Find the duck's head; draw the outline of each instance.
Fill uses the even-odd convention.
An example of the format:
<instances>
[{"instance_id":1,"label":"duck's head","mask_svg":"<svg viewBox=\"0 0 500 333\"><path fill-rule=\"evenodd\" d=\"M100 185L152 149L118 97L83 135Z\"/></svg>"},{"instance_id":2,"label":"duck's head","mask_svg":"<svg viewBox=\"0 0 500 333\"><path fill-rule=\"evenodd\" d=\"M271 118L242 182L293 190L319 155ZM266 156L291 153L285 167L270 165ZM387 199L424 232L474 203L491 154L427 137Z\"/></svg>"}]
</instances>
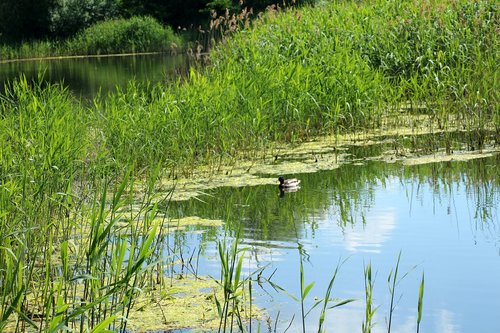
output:
<instances>
[{"instance_id":1,"label":"duck's head","mask_svg":"<svg viewBox=\"0 0 500 333\"><path fill-rule=\"evenodd\" d=\"M285 180L283 176L280 176L278 179L281 185L283 184Z\"/></svg>"}]
</instances>

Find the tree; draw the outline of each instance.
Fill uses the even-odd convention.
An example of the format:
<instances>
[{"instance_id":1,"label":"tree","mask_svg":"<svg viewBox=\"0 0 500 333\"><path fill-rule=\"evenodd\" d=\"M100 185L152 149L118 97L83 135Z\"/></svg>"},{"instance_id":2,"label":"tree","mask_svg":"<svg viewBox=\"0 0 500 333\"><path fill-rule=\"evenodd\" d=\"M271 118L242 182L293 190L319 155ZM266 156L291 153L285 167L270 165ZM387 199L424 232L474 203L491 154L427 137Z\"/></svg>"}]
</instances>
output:
<instances>
[{"instance_id":1,"label":"tree","mask_svg":"<svg viewBox=\"0 0 500 333\"><path fill-rule=\"evenodd\" d=\"M206 7L209 0L150 0L146 1L140 0L121 0L121 10L126 16L141 15L147 15L152 16L162 23L169 25L176 29L177 27L188 28L192 26L196 26L208 21L208 13L203 11Z\"/></svg>"},{"instance_id":2,"label":"tree","mask_svg":"<svg viewBox=\"0 0 500 333\"><path fill-rule=\"evenodd\" d=\"M35 39L44 37L49 33L50 21L50 10L53 6L55 0L0 0L0 37L2 40L15 41Z\"/></svg>"},{"instance_id":3,"label":"tree","mask_svg":"<svg viewBox=\"0 0 500 333\"><path fill-rule=\"evenodd\" d=\"M51 11L51 22L50 29L53 36L60 37L67 37L73 35L77 32L99 21L118 16L118 4L116 0L56 0L56 3Z\"/></svg>"}]
</instances>

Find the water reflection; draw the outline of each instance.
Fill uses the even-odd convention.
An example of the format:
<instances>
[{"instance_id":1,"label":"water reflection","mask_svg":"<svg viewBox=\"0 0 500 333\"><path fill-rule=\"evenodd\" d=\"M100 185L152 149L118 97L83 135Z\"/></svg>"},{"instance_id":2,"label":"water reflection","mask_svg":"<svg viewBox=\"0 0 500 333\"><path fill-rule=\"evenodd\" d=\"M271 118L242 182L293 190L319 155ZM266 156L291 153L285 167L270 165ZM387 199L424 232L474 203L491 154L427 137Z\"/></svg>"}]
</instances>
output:
<instances>
[{"instance_id":1,"label":"water reflection","mask_svg":"<svg viewBox=\"0 0 500 333\"><path fill-rule=\"evenodd\" d=\"M421 272L425 270L426 280L422 331L439 332L497 331L500 327L500 322L495 311L500 307L500 263L499 248L500 232L498 218L500 187L497 167L500 157L496 156L463 162L432 163L412 166L367 161L364 165L347 165L332 171L297 175L302 181L300 190L280 197L275 186L261 186L241 188L218 188L199 200L171 203L168 212L171 216L194 215L225 220L228 228L220 231L220 237L235 236L240 231L243 244L250 249L245 263L247 271L266 266L266 271L273 274L273 281L295 296L299 293L299 248L303 248L306 282L316 282L306 305L311 307L314 297L322 298L339 258L348 259L341 269L334 288L334 297L360 299L356 302L327 314L328 326L339 332L359 332L364 316L364 265L371 261L376 275L374 295L377 312L373 332L387 331L386 323L389 300L387 277L394 268L398 254L402 250L401 272L409 274L398 284L397 297L401 296L395 313L393 331L413 333L416 329L416 304ZM299 316L298 304L289 297L267 289L256 293L256 302L267 310L273 325L279 311L278 331L284 330L293 318ZM214 259L200 263L204 270L216 276L219 263ZM308 331L316 331L319 311L313 310L307 320ZM293 332L300 331L300 321L292 323ZM216 259L215 248L207 248L207 254Z\"/></svg>"},{"instance_id":2,"label":"water reflection","mask_svg":"<svg viewBox=\"0 0 500 333\"><path fill-rule=\"evenodd\" d=\"M347 251L354 252L363 251L365 252L380 253L382 245L391 237L392 232L396 226L396 216L395 209L388 208L386 211L382 211L366 216L366 219L370 221L369 223L361 224L354 224L352 227L343 229L344 243L344 247Z\"/></svg>"},{"instance_id":3,"label":"water reflection","mask_svg":"<svg viewBox=\"0 0 500 333\"><path fill-rule=\"evenodd\" d=\"M383 242L395 227L394 207L409 204L409 215L425 207L433 212L445 205L446 213L451 216L456 209L456 196L466 196L473 229L486 231L498 221L498 172L495 167L498 157L462 162L433 163L408 167L403 167L397 164L390 164L371 162L361 166L347 166L336 170L300 175L303 187L299 191L277 195L276 186L269 186L234 188L230 187L213 190L199 200L193 200L185 202L172 202L169 206L169 214L176 217L196 215L204 218L225 219L235 229L242 222L246 230L254 234L260 232L260 240L294 241L302 233L305 226L310 227L312 231L319 227L318 221L327 220L335 224L354 242L362 238L361 234L370 234L370 239L378 238ZM373 210L376 197L381 195L381 191L387 194L399 190L402 185L404 194L385 203L384 207Z\"/></svg>"},{"instance_id":4,"label":"water reflection","mask_svg":"<svg viewBox=\"0 0 500 333\"><path fill-rule=\"evenodd\" d=\"M125 87L130 80L146 83L147 82L156 83L175 79L187 71L188 61L186 55L174 55L157 54L153 55L143 55L108 57L94 57L12 62L0 64L0 87L2 92L4 83L16 79L21 74L25 75L29 81L37 80L40 75L46 82L55 83L63 82L76 96L90 99L100 93L105 94L114 90L118 87Z\"/></svg>"}]
</instances>

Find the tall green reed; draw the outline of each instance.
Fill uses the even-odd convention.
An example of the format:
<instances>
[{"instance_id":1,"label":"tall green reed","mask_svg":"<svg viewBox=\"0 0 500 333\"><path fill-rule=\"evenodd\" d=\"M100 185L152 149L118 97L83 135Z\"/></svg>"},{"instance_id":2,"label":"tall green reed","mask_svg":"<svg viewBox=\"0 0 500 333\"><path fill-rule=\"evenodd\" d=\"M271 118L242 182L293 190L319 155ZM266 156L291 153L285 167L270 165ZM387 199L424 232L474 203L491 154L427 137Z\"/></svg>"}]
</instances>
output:
<instances>
[{"instance_id":1,"label":"tall green reed","mask_svg":"<svg viewBox=\"0 0 500 333\"><path fill-rule=\"evenodd\" d=\"M393 313L395 309L394 299L396 291L396 287L398 280L398 272L400 263L401 255L401 251L398 256L397 262L394 270L391 270L390 275L389 273L388 279L390 298L389 312L388 327L388 333L390 333L391 329L392 319Z\"/></svg>"},{"instance_id":2,"label":"tall green reed","mask_svg":"<svg viewBox=\"0 0 500 333\"><path fill-rule=\"evenodd\" d=\"M134 218L135 223L129 223L127 229L119 226L124 217L123 209L134 201L135 185L133 164L124 172L117 172L113 177L105 176L110 169L104 153L89 139L93 136L88 113L59 85L44 85L21 78L7 87L0 101L0 135L2 139L0 189L0 279L2 286L0 297L0 327L23 332L27 326L40 331L58 331L67 327L77 331L98 330L106 326L126 329L126 320L134 299L145 285L145 276L152 275L157 256L151 256L161 238L157 237L158 222L153 223L157 210L152 198L157 174L153 173L145 191L140 211Z\"/></svg>"},{"instance_id":3,"label":"tall green reed","mask_svg":"<svg viewBox=\"0 0 500 333\"><path fill-rule=\"evenodd\" d=\"M277 141L296 142L318 135L382 126L388 117L394 118L423 113L430 118L432 126L442 129L465 128L480 139L470 145L476 149L483 144L486 131L493 129L498 132L498 82L495 67L499 60L497 53L490 51L498 47L498 38L493 28L498 20L498 11L491 1L483 0L471 8L465 1L432 3L423 0L398 4L393 2L375 1L360 4L353 2L331 3L298 11L282 11L265 14L251 27L239 31L216 47L211 54L211 65L204 68L193 68L188 78L165 87L150 87L145 89L135 86L95 102L102 112L97 122L112 156L123 162L129 155L140 164L147 164L147 160L160 160L178 171L189 174L192 165L209 165L215 172L222 161L229 163L244 152L265 148Z\"/></svg>"},{"instance_id":4,"label":"tall green reed","mask_svg":"<svg viewBox=\"0 0 500 333\"><path fill-rule=\"evenodd\" d=\"M417 333L421 332L420 331L420 325L422 317L423 311L423 300L425 284L424 277L424 272L422 272L422 277L419 289L418 303L417 307L418 311L417 318Z\"/></svg>"},{"instance_id":5,"label":"tall green reed","mask_svg":"<svg viewBox=\"0 0 500 333\"><path fill-rule=\"evenodd\" d=\"M366 265L364 269L365 285L365 316L364 320L362 324L362 333L370 333L373 326L372 320L378 307L374 307L373 292L374 285L374 281L372 278L372 267L371 262Z\"/></svg>"},{"instance_id":6,"label":"tall green reed","mask_svg":"<svg viewBox=\"0 0 500 333\"><path fill-rule=\"evenodd\" d=\"M327 331L323 328L326 316L326 312L328 309L332 309L337 307L342 306L355 301L355 299L347 299L338 301L338 299L334 305L329 305L332 301L331 294L333 287L334 282L336 278L340 268L345 261L345 260L341 262L339 258L339 261L333 273L329 283L326 290L323 300L318 322L318 333L325 332Z\"/></svg>"},{"instance_id":7,"label":"tall green reed","mask_svg":"<svg viewBox=\"0 0 500 333\"><path fill-rule=\"evenodd\" d=\"M240 332L245 332L244 323L245 318L251 322L252 305L251 280L252 275L258 274L258 272L254 272L246 277L242 278L244 254L247 248L239 248L239 238L237 237L231 244L230 248L228 248L225 241L218 241L217 246L221 267L221 274L220 278L217 282L223 290L223 299L219 300L216 294L214 298L220 319L219 323L218 332L233 332L235 325L235 321ZM247 310L244 309L248 302L250 308ZM250 296L249 302L244 301ZM248 284L248 291L244 288ZM247 314L241 312L243 311L247 312Z\"/></svg>"},{"instance_id":8,"label":"tall green reed","mask_svg":"<svg viewBox=\"0 0 500 333\"><path fill-rule=\"evenodd\" d=\"M394 312L396 308L397 300L395 303L396 288L403 279L408 276L409 273L417 267L414 266L399 277L398 278L402 252L401 250L398 255L397 261L394 269L391 270L389 274L387 279L390 297L389 311L389 315L388 319L387 326L388 333L390 333L392 328L392 321ZM419 292L419 298L418 303L419 303L417 316L417 329L418 329L422 313L421 308L423 297L423 291L424 287L423 280L422 278L420 285Z\"/></svg>"}]
</instances>

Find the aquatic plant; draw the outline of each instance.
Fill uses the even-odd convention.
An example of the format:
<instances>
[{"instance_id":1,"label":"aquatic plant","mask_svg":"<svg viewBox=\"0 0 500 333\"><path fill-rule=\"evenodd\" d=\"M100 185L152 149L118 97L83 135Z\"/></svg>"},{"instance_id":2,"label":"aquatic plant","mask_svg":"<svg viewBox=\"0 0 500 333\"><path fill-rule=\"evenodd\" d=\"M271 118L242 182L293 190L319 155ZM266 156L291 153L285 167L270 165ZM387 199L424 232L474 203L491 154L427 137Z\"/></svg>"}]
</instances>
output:
<instances>
[{"instance_id":1,"label":"aquatic plant","mask_svg":"<svg viewBox=\"0 0 500 333\"><path fill-rule=\"evenodd\" d=\"M277 142L300 142L322 134L336 134L353 130L394 126L412 121L410 117L425 116L429 128L440 130L464 129L472 133L470 146L477 149L483 145L485 133L490 130L498 131L498 81L495 75L499 55L491 50L498 48L498 38L493 27L498 20L498 10L491 0L482 0L474 7L467 6L467 1L435 3L420 1L399 4L384 1L327 3L298 11L285 10L269 12L248 28L237 32L214 49L210 55L211 66L191 69L188 79L163 87L147 88L147 92L136 85L95 102L105 115L98 123L113 155L121 163L131 157L143 166L151 159L163 161L179 172L190 172L192 165L212 165L215 171L222 163L230 163L240 156L261 149L267 149ZM420 126L423 118L413 121Z\"/></svg>"},{"instance_id":2,"label":"aquatic plant","mask_svg":"<svg viewBox=\"0 0 500 333\"><path fill-rule=\"evenodd\" d=\"M216 280L223 291L223 299L220 300L215 294L214 298L220 319L218 332L232 332L236 324L240 332L246 331L244 327L244 321L247 320L251 323L252 318L251 281L251 277L260 273L263 269L251 273L244 278L242 276L244 254L248 249L238 247L240 242L238 237L232 241L230 249L228 248L225 241L217 241L217 247L221 268L221 272L220 281ZM244 288L248 284L248 291ZM249 302L245 301L249 296ZM245 307L249 303L249 308ZM251 324L250 325L250 333L251 331Z\"/></svg>"},{"instance_id":3,"label":"aquatic plant","mask_svg":"<svg viewBox=\"0 0 500 333\"><path fill-rule=\"evenodd\" d=\"M58 55L60 51L60 47L58 41L33 41L29 43L24 43L20 45L0 44L0 63L8 60L17 59L26 59L42 57L48 57Z\"/></svg>"},{"instance_id":4,"label":"aquatic plant","mask_svg":"<svg viewBox=\"0 0 500 333\"><path fill-rule=\"evenodd\" d=\"M417 323L417 333L419 333L420 329L420 325L422 317L423 309L422 311L423 304L424 286L425 288L424 276L424 272L422 272L422 277L419 289L418 303L417 308L418 308Z\"/></svg>"},{"instance_id":5,"label":"aquatic plant","mask_svg":"<svg viewBox=\"0 0 500 333\"><path fill-rule=\"evenodd\" d=\"M73 100L70 94L60 85L41 85L22 78L10 85L0 99L0 137L3 143L1 151L0 202L0 281L2 285L0 296L0 329L23 331L29 326L37 330L57 331L66 327L80 331L105 327L125 328L127 315L139 290L143 285L142 273L151 272L152 253L158 250L155 244L157 225L151 222L156 212L150 201L151 191L146 191L141 212L134 217L142 220L141 227L117 228L117 222L124 218L121 210L131 199L126 193L128 188L133 186L132 167L113 177L106 176L106 163L98 165L94 163L102 158L98 145L89 138L93 135L85 110Z\"/></svg>"},{"instance_id":6,"label":"aquatic plant","mask_svg":"<svg viewBox=\"0 0 500 333\"><path fill-rule=\"evenodd\" d=\"M364 320L362 324L362 333L370 333L373 326L372 320L378 307L373 307L373 295L374 281L372 278L372 267L371 262L366 265L364 269L365 283L365 316Z\"/></svg>"},{"instance_id":7,"label":"aquatic plant","mask_svg":"<svg viewBox=\"0 0 500 333\"><path fill-rule=\"evenodd\" d=\"M391 271L388 277L388 280L390 296L389 316L388 323L388 333L390 333L391 329L392 320L392 316L395 309L394 299L396 286L398 281L398 273L401 256L401 252L400 250L395 268L395 269Z\"/></svg>"},{"instance_id":8,"label":"aquatic plant","mask_svg":"<svg viewBox=\"0 0 500 333\"><path fill-rule=\"evenodd\" d=\"M323 304L320 313L318 323L318 333L324 332L323 327L327 310L342 306L355 301L354 299L349 299L339 300L333 305L329 305L332 301L331 294L333 287L334 282L336 278L340 268L345 261L345 260L341 262L340 258L333 273L324 295L322 302Z\"/></svg>"}]
</instances>

